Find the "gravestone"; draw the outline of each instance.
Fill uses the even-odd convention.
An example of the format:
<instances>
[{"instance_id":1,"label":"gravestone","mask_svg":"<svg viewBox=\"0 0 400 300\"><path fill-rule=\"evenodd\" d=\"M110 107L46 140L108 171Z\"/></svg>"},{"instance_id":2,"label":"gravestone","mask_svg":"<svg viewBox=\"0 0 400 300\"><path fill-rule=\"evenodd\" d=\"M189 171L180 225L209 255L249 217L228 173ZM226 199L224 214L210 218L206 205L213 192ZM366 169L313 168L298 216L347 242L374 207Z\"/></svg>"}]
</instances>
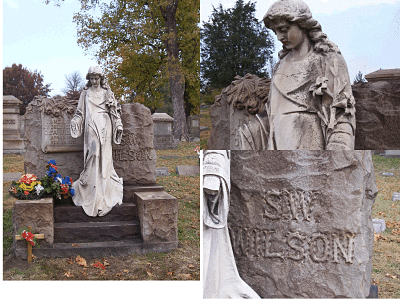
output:
<instances>
[{"instance_id":1,"label":"gravestone","mask_svg":"<svg viewBox=\"0 0 400 300\"><path fill-rule=\"evenodd\" d=\"M372 219L374 230L376 233L380 233L386 230L386 226L385 221L384 219Z\"/></svg>"},{"instance_id":2,"label":"gravestone","mask_svg":"<svg viewBox=\"0 0 400 300\"><path fill-rule=\"evenodd\" d=\"M369 82L356 84L352 86L354 96L356 103L356 116L355 149L393 150L400 149L400 69L392 69L390 70L379 70L364 76Z\"/></svg>"},{"instance_id":3,"label":"gravestone","mask_svg":"<svg viewBox=\"0 0 400 300\"><path fill-rule=\"evenodd\" d=\"M392 201L400 201L400 193L398 192L393 192L392 199Z\"/></svg>"},{"instance_id":4,"label":"gravestone","mask_svg":"<svg viewBox=\"0 0 400 300\"><path fill-rule=\"evenodd\" d=\"M198 165L179 165L181 166L176 166L176 172L178 175L187 176L195 176L200 174L200 166Z\"/></svg>"},{"instance_id":5,"label":"gravestone","mask_svg":"<svg viewBox=\"0 0 400 300\"><path fill-rule=\"evenodd\" d=\"M173 125L174 119L165 113L153 113L152 117L154 125L154 145L155 149L170 149L175 148L173 135L172 134Z\"/></svg>"},{"instance_id":6,"label":"gravestone","mask_svg":"<svg viewBox=\"0 0 400 300\"><path fill-rule=\"evenodd\" d=\"M192 139L196 138L200 138L200 115L191 115L187 117L187 123L189 134Z\"/></svg>"},{"instance_id":7,"label":"gravestone","mask_svg":"<svg viewBox=\"0 0 400 300\"><path fill-rule=\"evenodd\" d=\"M261 298L365 298L369 295L372 266L373 228L371 217L372 208L377 192L371 155L370 151L231 151L231 179L231 200L228 221L230 237L238 270L241 277Z\"/></svg>"},{"instance_id":8,"label":"gravestone","mask_svg":"<svg viewBox=\"0 0 400 300\"><path fill-rule=\"evenodd\" d=\"M123 255L170 251L178 246L177 228L178 208L176 198L166 193L163 187L156 184L156 155L153 142L153 120L149 109L137 103L122 104L121 120L124 128L120 146L113 144L113 161L116 172L123 178L124 186L123 204L114 206L105 216L93 217L86 215L80 206L66 205L57 205L50 210L53 217L52 235L41 229L47 238L54 238L52 242L45 243L43 247L33 249L33 254L38 257L67 257L73 255L83 255L88 258L109 255ZM37 98L28 105L26 123L26 134L28 141L28 150L25 159L25 170L40 177L44 176L46 162L51 159L55 159L62 177L69 176L76 180L83 168L83 143L70 137L70 122L75 112L78 101L60 97L56 98ZM27 252L17 248L14 253L19 257L25 257ZM39 216L31 225L35 229L42 221ZM29 208L22 209L16 204L14 208L29 213ZM33 205L26 201L22 201L27 205Z\"/></svg>"},{"instance_id":9,"label":"gravestone","mask_svg":"<svg viewBox=\"0 0 400 300\"><path fill-rule=\"evenodd\" d=\"M400 157L400 150L386 150L384 156L387 157L392 157L396 158Z\"/></svg>"},{"instance_id":10,"label":"gravestone","mask_svg":"<svg viewBox=\"0 0 400 300\"><path fill-rule=\"evenodd\" d=\"M37 97L28 105L25 116L25 135L27 142L27 150L25 156L25 173L35 174L39 178L45 175L46 171L46 162L52 159L56 160L56 162L62 176L69 176L76 182L83 169L83 136L77 139L72 138L70 132L70 121L73 117L77 108L78 100L72 100L65 97L55 97L51 98Z\"/></svg>"},{"instance_id":11,"label":"gravestone","mask_svg":"<svg viewBox=\"0 0 400 300\"><path fill-rule=\"evenodd\" d=\"M7 154L14 153L21 154L25 153L25 139L21 137L21 132L20 121L21 117L19 113L20 113L20 106L23 102L11 95L4 95L3 98L3 153Z\"/></svg>"}]
</instances>

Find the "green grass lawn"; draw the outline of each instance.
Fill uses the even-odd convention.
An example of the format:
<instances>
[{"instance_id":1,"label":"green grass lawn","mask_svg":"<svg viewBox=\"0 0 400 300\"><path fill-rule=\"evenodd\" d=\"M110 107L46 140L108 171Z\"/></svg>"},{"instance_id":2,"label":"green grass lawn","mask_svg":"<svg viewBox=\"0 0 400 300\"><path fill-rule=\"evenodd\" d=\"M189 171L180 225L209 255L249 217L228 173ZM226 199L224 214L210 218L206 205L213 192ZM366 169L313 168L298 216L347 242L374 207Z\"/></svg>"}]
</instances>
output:
<instances>
[{"instance_id":1,"label":"green grass lawn","mask_svg":"<svg viewBox=\"0 0 400 300\"><path fill-rule=\"evenodd\" d=\"M372 219L385 219L387 228L383 233L375 235L372 261L373 265L372 280L371 284L377 285L379 290L379 298L400 298L400 203L392 201L393 192L400 192L400 158L387 158L377 155L373 155L373 160L377 186L379 191L373 209ZM394 173L394 176L382 176L384 172Z\"/></svg>"}]
</instances>

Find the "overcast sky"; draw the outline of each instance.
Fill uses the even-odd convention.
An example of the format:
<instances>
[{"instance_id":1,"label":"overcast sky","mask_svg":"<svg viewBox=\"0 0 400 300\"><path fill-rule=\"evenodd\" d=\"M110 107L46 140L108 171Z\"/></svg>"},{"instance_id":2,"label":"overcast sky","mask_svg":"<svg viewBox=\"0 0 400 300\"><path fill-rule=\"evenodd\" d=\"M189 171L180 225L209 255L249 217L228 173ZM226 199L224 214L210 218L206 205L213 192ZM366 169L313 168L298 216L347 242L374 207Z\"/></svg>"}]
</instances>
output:
<instances>
[{"instance_id":1,"label":"overcast sky","mask_svg":"<svg viewBox=\"0 0 400 300\"><path fill-rule=\"evenodd\" d=\"M37 70L44 74L44 83L51 83L52 95L60 94L62 89L65 85L64 75L77 70L84 76L91 65L96 64L95 59L91 56L85 56L83 49L77 45L76 28L72 20L74 12L80 11L80 0L67 0L59 7L43 4L44 0L3 0L3 67L10 66L14 63L21 64L31 70ZM323 30L333 42L337 44L347 62L351 79L360 71L365 75L379 69L400 68L400 1L388 0L306 0L314 16L321 24ZM207 21L212 11L212 2L216 7L221 2L224 8L232 7L236 1L232 0L201 0L201 21ZM256 3L256 16L260 21L274 0L263 0ZM281 48L281 44L276 41L276 54Z\"/></svg>"},{"instance_id":2,"label":"overcast sky","mask_svg":"<svg viewBox=\"0 0 400 300\"><path fill-rule=\"evenodd\" d=\"M379 69L389 69L400 68L400 1L388 0L307 0L305 1L309 6L314 17L322 26L322 30L327 34L329 39L338 45L348 65L351 81L360 70L364 75ZM212 0L201 0L201 22L207 21L212 12L212 4L217 8L220 2L224 9L234 6L236 1L232 0L210 1ZM256 3L256 17L261 21L270 6L275 0L263 0ZM276 44L275 58L277 58L277 52L282 49L282 45L275 38Z\"/></svg>"},{"instance_id":3,"label":"overcast sky","mask_svg":"<svg viewBox=\"0 0 400 300\"><path fill-rule=\"evenodd\" d=\"M72 18L74 13L79 11L80 7L80 1L76 0L67 0L60 7L56 7L52 4L46 5L43 0L3 0L3 68L10 67L13 63L20 64L32 71L37 70L41 72L44 77L44 84L51 83L51 88L54 88L50 95L62 94L61 89L65 87L65 81L64 74L69 74L77 70L84 76L90 66L96 64L95 58L89 56L85 56L83 49L77 45L76 28Z\"/></svg>"}]
</instances>

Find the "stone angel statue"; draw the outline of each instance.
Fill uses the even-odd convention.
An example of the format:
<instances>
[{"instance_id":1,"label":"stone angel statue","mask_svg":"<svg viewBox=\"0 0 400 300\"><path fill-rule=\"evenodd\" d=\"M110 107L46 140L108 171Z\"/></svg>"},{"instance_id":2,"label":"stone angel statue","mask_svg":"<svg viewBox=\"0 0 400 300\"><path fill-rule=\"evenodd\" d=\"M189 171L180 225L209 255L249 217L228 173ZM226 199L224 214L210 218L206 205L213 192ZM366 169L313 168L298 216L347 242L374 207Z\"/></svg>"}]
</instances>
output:
<instances>
[{"instance_id":1,"label":"stone angel statue","mask_svg":"<svg viewBox=\"0 0 400 300\"><path fill-rule=\"evenodd\" d=\"M77 138L84 133L84 169L80 175L79 179L72 184L75 191L73 198L73 202L78 206L82 206L86 214L90 216L104 216L117 204L122 204L123 194L123 180L119 177L114 169L112 154L112 142L117 144L121 143L123 128L120 115L120 107L109 87L105 83L103 70L98 66L90 67L86 77L88 81L86 86L82 92L79 101L76 113L71 122L70 128L72 137Z\"/></svg>"},{"instance_id":2,"label":"stone angel statue","mask_svg":"<svg viewBox=\"0 0 400 300\"><path fill-rule=\"evenodd\" d=\"M326 34L322 32L321 25L314 19L308 6L301 0L277 0L269 9L263 19L266 26L274 31L284 48L279 52L280 61L275 65L270 87L269 95L266 105L266 114L264 119L241 127L240 131L241 149L246 150L299 150L303 149L318 150L354 150L355 116L355 102L352 93L350 80L346 63L338 47L328 39Z\"/></svg>"}]
</instances>

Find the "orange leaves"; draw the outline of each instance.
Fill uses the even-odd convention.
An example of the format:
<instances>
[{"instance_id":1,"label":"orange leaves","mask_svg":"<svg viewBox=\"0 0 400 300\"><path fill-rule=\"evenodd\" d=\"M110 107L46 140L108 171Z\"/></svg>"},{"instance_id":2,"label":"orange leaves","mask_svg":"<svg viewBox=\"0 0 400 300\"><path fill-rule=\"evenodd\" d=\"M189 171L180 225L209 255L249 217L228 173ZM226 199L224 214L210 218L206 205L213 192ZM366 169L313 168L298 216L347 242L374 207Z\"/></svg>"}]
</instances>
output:
<instances>
[{"instance_id":1,"label":"orange leaves","mask_svg":"<svg viewBox=\"0 0 400 300\"><path fill-rule=\"evenodd\" d=\"M393 278L391 279L396 279L397 277L397 275L392 275L388 273L386 273L385 276L388 277Z\"/></svg>"},{"instance_id":2,"label":"orange leaves","mask_svg":"<svg viewBox=\"0 0 400 300\"><path fill-rule=\"evenodd\" d=\"M76 258L76 261L78 265L82 266L87 268L88 266L86 260L78 255Z\"/></svg>"},{"instance_id":3,"label":"orange leaves","mask_svg":"<svg viewBox=\"0 0 400 300\"><path fill-rule=\"evenodd\" d=\"M400 228L400 221L392 221L388 220L387 222L386 220L386 227L389 228Z\"/></svg>"},{"instance_id":4,"label":"orange leaves","mask_svg":"<svg viewBox=\"0 0 400 300\"><path fill-rule=\"evenodd\" d=\"M374 242L381 240L385 241L389 241L387 238L379 234L375 233L374 234Z\"/></svg>"},{"instance_id":5,"label":"orange leaves","mask_svg":"<svg viewBox=\"0 0 400 300\"><path fill-rule=\"evenodd\" d=\"M64 274L65 276L69 278L74 277L74 275L68 271L67 270Z\"/></svg>"}]
</instances>

